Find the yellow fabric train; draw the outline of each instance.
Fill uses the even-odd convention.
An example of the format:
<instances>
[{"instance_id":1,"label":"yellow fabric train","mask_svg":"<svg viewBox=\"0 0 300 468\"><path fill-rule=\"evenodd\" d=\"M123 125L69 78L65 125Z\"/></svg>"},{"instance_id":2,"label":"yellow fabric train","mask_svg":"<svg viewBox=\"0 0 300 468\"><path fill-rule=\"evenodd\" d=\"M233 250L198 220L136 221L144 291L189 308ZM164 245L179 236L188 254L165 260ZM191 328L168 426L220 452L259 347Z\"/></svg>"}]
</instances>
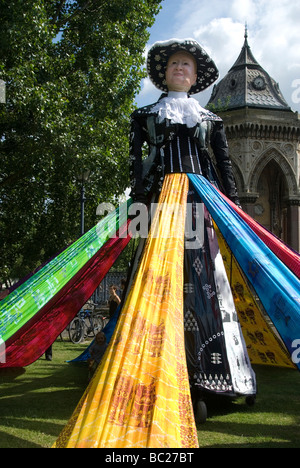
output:
<instances>
[{"instance_id":1,"label":"yellow fabric train","mask_svg":"<svg viewBox=\"0 0 300 468\"><path fill-rule=\"evenodd\" d=\"M191 401L184 346L183 311L183 253L185 217L185 208L188 186L188 180L185 174L176 174L171 177L167 177L160 198L162 205L161 219L165 221L159 224L159 209L153 223L153 231L159 235L149 234L135 280L125 303L112 339L102 362L69 422L60 435L54 447L59 448L118 448L123 447L140 448L144 447L159 448L165 447L194 448L199 446ZM164 211L169 204L183 207L172 215L170 225L166 224L167 215Z\"/></svg>"}]
</instances>

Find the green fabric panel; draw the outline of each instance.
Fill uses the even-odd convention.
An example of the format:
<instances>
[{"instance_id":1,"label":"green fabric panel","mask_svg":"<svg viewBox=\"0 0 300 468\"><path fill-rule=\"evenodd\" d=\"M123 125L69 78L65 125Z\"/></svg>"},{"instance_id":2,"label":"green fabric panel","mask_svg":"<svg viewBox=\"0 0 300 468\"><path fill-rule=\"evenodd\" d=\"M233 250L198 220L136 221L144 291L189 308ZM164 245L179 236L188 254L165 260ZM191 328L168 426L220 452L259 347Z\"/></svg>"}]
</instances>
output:
<instances>
[{"instance_id":1,"label":"green fabric panel","mask_svg":"<svg viewBox=\"0 0 300 468\"><path fill-rule=\"evenodd\" d=\"M40 311L42 307L58 293L71 279L98 251L103 246L107 240L113 236L121 225L126 222L128 208L131 203L130 199L113 212L109 214L104 218L95 226L60 254L52 260L0 302L0 343L6 341L25 325L32 317Z\"/></svg>"}]
</instances>

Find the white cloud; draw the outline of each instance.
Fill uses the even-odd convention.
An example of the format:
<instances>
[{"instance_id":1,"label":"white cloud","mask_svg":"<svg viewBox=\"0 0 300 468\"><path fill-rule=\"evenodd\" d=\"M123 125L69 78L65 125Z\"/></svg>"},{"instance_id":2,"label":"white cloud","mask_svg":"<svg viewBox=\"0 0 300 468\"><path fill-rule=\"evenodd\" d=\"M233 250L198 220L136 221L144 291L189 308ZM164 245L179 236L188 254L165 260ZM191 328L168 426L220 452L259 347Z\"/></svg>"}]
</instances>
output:
<instances>
[{"instance_id":1,"label":"white cloud","mask_svg":"<svg viewBox=\"0 0 300 468\"><path fill-rule=\"evenodd\" d=\"M212 0L208 3L203 0L163 0L162 5L163 11L161 24L159 14L157 18L153 35L150 36L150 44L156 41L165 39L166 23L169 37L195 37L216 62L222 77L226 74L237 58L243 45L245 22L248 26L248 41L254 56L260 64L279 84L285 98L293 109L300 111L300 104L292 100L296 90L291 85L300 79L300 29L299 25L300 11L300 0ZM146 83L142 92L145 96L151 94L151 87Z\"/></svg>"},{"instance_id":2,"label":"white cloud","mask_svg":"<svg viewBox=\"0 0 300 468\"><path fill-rule=\"evenodd\" d=\"M236 21L238 21L244 24L246 21L248 25L251 26L255 24L257 17L257 2L254 0L235 0L230 3L230 8L228 9L229 15L232 18Z\"/></svg>"},{"instance_id":3,"label":"white cloud","mask_svg":"<svg viewBox=\"0 0 300 468\"><path fill-rule=\"evenodd\" d=\"M232 18L220 18L216 19L212 19L210 23L195 30L194 34L195 38L206 50L211 56L216 63L222 74L226 73L233 64L241 50L244 31L244 25L238 22L234 22Z\"/></svg>"}]
</instances>

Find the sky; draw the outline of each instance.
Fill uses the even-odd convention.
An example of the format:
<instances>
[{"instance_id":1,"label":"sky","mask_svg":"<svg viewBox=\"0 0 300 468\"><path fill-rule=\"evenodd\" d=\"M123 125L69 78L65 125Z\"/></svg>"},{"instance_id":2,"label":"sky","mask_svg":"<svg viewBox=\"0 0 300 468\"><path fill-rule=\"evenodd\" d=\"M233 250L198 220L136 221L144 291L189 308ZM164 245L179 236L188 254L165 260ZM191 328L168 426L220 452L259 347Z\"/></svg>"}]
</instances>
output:
<instances>
[{"instance_id":1,"label":"sky","mask_svg":"<svg viewBox=\"0 0 300 468\"><path fill-rule=\"evenodd\" d=\"M258 62L278 84L285 99L293 111L300 112L300 0L163 0L161 4L162 8L150 30L150 38L145 51L145 55L154 42L166 40L172 38L195 38L218 65L220 77L216 83L225 76L239 55L244 43L245 24L247 23L248 35L248 43L254 56ZM161 93L152 84L148 78L142 80L142 90L136 97L137 106L143 106L156 101ZM198 99L202 106L206 105L210 97L213 85L208 90L193 96Z\"/></svg>"}]
</instances>

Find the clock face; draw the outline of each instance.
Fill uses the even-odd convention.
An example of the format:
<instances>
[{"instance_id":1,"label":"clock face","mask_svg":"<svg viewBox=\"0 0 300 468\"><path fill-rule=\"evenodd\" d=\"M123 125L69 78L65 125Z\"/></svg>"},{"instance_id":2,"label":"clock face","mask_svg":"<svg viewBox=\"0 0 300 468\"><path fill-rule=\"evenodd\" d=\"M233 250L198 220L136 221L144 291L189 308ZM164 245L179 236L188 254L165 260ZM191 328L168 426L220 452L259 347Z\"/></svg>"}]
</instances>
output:
<instances>
[{"instance_id":1,"label":"clock face","mask_svg":"<svg viewBox=\"0 0 300 468\"><path fill-rule=\"evenodd\" d=\"M261 76L257 76L253 81L253 85L255 89L260 90L264 89L266 85L264 78Z\"/></svg>"}]
</instances>

